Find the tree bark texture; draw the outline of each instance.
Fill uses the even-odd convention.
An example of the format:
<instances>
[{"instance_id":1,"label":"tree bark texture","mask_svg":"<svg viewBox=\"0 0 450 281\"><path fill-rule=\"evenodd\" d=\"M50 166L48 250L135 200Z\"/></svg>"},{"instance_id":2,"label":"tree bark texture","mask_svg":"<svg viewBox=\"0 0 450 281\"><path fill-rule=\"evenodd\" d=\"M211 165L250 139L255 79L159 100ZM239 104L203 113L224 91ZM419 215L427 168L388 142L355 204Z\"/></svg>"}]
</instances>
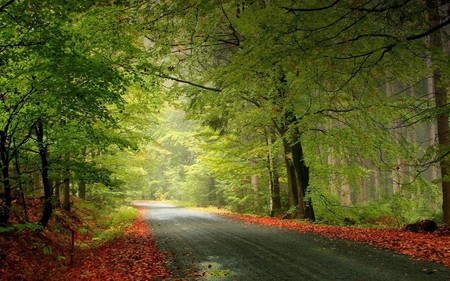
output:
<instances>
[{"instance_id":1,"label":"tree bark texture","mask_svg":"<svg viewBox=\"0 0 450 281\"><path fill-rule=\"evenodd\" d=\"M444 86L444 83L439 66L433 65L434 95L437 114L436 120L437 124L438 143L440 148L440 155L443 157L440 162L441 176L443 180L442 183L442 189L443 203L442 207L443 211L443 219L444 223L450 224L450 160L448 160L448 155L445 157L450 147L449 114L445 109L448 103L447 91ZM444 50L444 46L443 44L440 29L430 34L429 38L430 42L432 65L435 64L434 55ZM429 22L430 26L437 26L440 22L439 6L441 1L437 0L427 0L427 5L429 9Z\"/></svg>"},{"instance_id":2,"label":"tree bark texture","mask_svg":"<svg viewBox=\"0 0 450 281\"><path fill-rule=\"evenodd\" d=\"M52 200L52 189L50 184L49 175L48 152L47 148L44 142L44 129L43 122L40 118L35 126L35 130L37 143L39 151L39 155L41 163L41 175L44 192L43 201L43 212L39 224L45 227L48 223L51 217L53 209Z\"/></svg>"},{"instance_id":3,"label":"tree bark texture","mask_svg":"<svg viewBox=\"0 0 450 281\"><path fill-rule=\"evenodd\" d=\"M269 215L272 217L278 215L281 210L281 193L278 170L278 162L272 150L270 148L267 157L267 166L269 177L269 191L270 195L269 210ZM275 133L272 129L270 135L266 139L268 147L272 147L273 142L273 138L275 138Z\"/></svg>"},{"instance_id":4,"label":"tree bark texture","mask_svg":"<svg viewBox=\"0 0 450 281\"><path fill-rule=\"evenodd\" d=\"M84 175L81 175L81 177L78 183L78 197L84 200L85 198L86 200L86 182L84 179ZM87 154L87 148L85 147L83 147L82 151L83 161L85 161Z\"/></svg>"},{"instance_id":5,"label":"tree bark texture","mask_svg":"<svg viewBox=\"0 0 450 281\"><path fill-rule=\"evenodd\" d=\"M315 220L315 216L313 208L312 201L309 197L306 201L309 184L309 174L310 176L309 168L306 164L304 160L304 155L302 146L299 137L297 142L291 146L292 150L292 160L294 168L298 200L298 209L304 217L308 219L313 221Z\"/></svg>"},{"instance_id":6,"label":"tree bark texture","mask_svg":"<svg viewBox=\"0 0 450 281\"><path fill-rule=\"evenodd\" d=\"M305 200L309 185L309 169L304 160L303 149L300 140L300 135L298 131L294 133L296 142L292 144L283 138L283 142L288 181L288 188L290 205L295 207L300 216L308 219L314 221L315 217L312 202L309 198L306 202ZM282 130L285 132L281 135L286 136L287 130Z\"/></svg>"},{"instance_id":7,"label":"tree bark texture","mask_svg":"<svg viewBox=\"0 0 450 281\"><path fill-rule=\"evenodd\" d=\"M67 211L70 211L70 171L68 170L66 170L65 175L63 182L63 195L62 208Z\"/></svg>"},{"instance_id":8,"label":"tree bark texture","mask_svg":"<svg viewBox=\"0 0 450 281\"><path fill-rule=\"evenodd\" d=\"M0 214L0 225L7 225L8 223L10 210L12 201L11 194L11 184L9 174L9 166L10 160L8 150L9 150L7 145L6 134L4 131L0 131L0 151L1 165L2 179L3 191L0 198L1 199L0 204L1 209Z\"/></svg>"}]
</instances>

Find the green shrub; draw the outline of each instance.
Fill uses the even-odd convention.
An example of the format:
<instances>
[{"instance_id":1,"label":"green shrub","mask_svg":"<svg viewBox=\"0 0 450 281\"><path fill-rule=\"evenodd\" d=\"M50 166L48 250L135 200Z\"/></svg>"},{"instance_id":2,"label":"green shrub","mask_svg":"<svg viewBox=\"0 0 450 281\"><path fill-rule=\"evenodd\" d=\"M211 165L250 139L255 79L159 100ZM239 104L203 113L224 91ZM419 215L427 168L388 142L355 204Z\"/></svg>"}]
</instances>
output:
<instances>
[{"instance_id":1,"label":"green shrub","mask_svg":"<svg viewBox=\"0 0 450 281\"><path fill-rule=\"evenodd\" d=\"M138 219L138 213L136 209L132 207L128 206L121 206L117 208L104 208L102 214L100 219L99 217L99 225L103 225L106 229L99 228L95 231L92 239L94 242L94 246L97 246L103 243L114 240L125 234L125 227L130 226L134 220Z\"/></svg>"},{"instance_id":2,"label":"green shrub","mask_svg":"<svg viewBox=\"0 0 450 281\"><path fill-rule=\"evenodd\" d=\"M92 237L94 247L96 247L106 242L114 241L116 239L124 235L126 231L122 228L116 228L112 227L105 230L99 229L95 232L93 238Z\"/></svg>"},{"instance_id":3,"label":"green shrub","mask_svg":"<svg viewBox=\"0 0 450 281\"><path fill-rule=\"evenodd\" d=\"M36 231L41 230L44 228L40 225L35 223L19 223L17 224L13 224L12 226L6 227L0 227L0 232L9 232L16 231L19 233L25 230Z\"/></svg>"},{"instance_id":4,"label":"green shrub","mask_svg":"<svg viewBox=\"0 0 450 281\"><path fill-rule=\"evenodd\" d=\"M131 225L132 222L138 218L138 213L136 209L132 207L128 206L122 206L117 209L111 215L111 224L116 227L127 226Z\"/></svg>"},{"instance_id":5,"label":"green shrub","mask_svg":"<svg viewBox=\"0 0 450 281\"><path fill-rule=\"evenodd\" d=\"M88 202L84 202L80 208L80 212L82 212L93 222L88 225L79 226L77 230L81 235L88 235L91 231L92 235L92 245L96 247L106 242L114 240L126 234L126 227L131 225L138 217L138 211L134 208L130 206L109 204L93 204ZM81 243L76 246L81 248L88 247L89 243L85 244ZM90 225L93 229L88 229Z\"/></svg>"}]
</instances>

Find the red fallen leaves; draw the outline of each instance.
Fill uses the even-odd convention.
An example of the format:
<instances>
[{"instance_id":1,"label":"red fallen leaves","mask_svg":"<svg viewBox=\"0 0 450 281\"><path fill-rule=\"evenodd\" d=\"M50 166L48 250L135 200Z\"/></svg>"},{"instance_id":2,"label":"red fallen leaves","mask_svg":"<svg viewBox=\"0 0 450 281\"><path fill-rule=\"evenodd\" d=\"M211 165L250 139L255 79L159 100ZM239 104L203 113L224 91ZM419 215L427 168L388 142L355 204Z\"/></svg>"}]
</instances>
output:
<instances>
[{"instance_id":1,"label":"red fallen leaves","mask_svg":"<svg viewBox=\"0 0 450 281\"><path fill-rule=\"evenodd\" d=\"M326 237L330 239L346 239L367 244L385 249L391 250L401 254L407 255L418 260L427 260L443 264L450 268L450 231L449 227L437 231L433 233L415 233L399 229L380 229L362 228L333 226L315 225L311 223L303 223L296 221L265 217L256 217L243 215L225 214L230 217L246 221L251 223L255 223L304 232L315 233Z\"/></svg>"},{"instance_id":2,"label":"red fallen leaves","mask_svg":"<svg viewBox=\"0 0 450 281\"><path fill-rule=\"evenodd\" d=\"M14 233L0 235L0 280L50 280L54 281L87 280L169 280L174 280L172 272L165 268L167 255L158 251L154 238L151 236L149 227L141 216L127 230L125 235L111 242L102 245L97 248L76 249L73 267L66 266L69 262L69 241L67 231L60 232L47 228L40 232L33 232L26 229L22 234ZM76 235L76 241L87 239L81 235ZM43 250L45 246L52 250L46 255Z\"/></svg>"},{"instance_id":3,"label":"red fallen leaves","mask_svg":"<svg viewBox=\"0 0 450 281\"><path fill-rule=\"evenodd\" d=\"M112 242L103 245L98 248L84 250L80 256L75 258L76 264L60 277L58 280L164 280L172 276L172 273L166 269L166 262L167 254L159 252L156 246L155 241L149 232L149 227L141 216L128 230L126 235Z\"/></svg>"}]
</instances>

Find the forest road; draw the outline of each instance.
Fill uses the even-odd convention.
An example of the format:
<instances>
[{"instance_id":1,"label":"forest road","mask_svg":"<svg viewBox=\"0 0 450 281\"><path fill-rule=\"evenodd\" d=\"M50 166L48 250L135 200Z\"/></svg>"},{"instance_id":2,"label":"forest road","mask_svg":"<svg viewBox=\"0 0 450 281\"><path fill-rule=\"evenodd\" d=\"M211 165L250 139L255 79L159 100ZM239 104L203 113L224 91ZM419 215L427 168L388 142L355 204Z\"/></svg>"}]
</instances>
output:
<instances>
[{"instance_id":1,"label":"forest road","mask_svg":"<svg viewBox=\"0 0 450 281\"><path fill-rule=\"evenodd\" d=\"M159 203L142 203L134 203L140 208L144 208L146 218L151 224L155 238L161 251L173 254L172 269L178 272L179 276L191 280L234 280L245 281L256 280L260 281L271 280L303 280L307 281L318 280L356 280L360 281L373 280L391 281L404 280L449 280L450 270L444 266L435 263L412 260L405 256L344 240L330 240L321 236L253 224L248 224L222 216L194 211ZM198 271L204 277L185 277L194 270Z\"/></svg>"}]
</instances>

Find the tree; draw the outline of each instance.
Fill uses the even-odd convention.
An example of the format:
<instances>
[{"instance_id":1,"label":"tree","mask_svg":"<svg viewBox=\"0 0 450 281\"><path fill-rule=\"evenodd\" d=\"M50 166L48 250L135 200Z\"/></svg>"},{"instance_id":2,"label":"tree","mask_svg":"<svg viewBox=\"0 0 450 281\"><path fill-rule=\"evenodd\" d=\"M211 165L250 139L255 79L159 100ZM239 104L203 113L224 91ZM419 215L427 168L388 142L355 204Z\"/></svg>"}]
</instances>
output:
<instances>
[{"instance_id":1,"label":"tree","mask_svg":"<svg viewBox=\"0 0 450 281\"><path fill-rule=\"evenodd\" d=\"M437 30L429 35L431 54L431 60L433 65L432 76L434 83L434 98L436 106L436 116L439 150L438 158L440 163L442 182L443 208L444 223L450 224L450 160L449 156L450 148L450 132L449 127L448 92L443 83L448 80L448 72L447 76L439 63L442 52L446 52L443 45L444 44L442 36L443 32L441 30ZM430 0L425 2L427 4L430 29L435 28L444 24L448 25L450 14L445 14L441 18L441 9L445 3L441 3L441 1L432 1Z\"/></svg>"}]
</instances>

